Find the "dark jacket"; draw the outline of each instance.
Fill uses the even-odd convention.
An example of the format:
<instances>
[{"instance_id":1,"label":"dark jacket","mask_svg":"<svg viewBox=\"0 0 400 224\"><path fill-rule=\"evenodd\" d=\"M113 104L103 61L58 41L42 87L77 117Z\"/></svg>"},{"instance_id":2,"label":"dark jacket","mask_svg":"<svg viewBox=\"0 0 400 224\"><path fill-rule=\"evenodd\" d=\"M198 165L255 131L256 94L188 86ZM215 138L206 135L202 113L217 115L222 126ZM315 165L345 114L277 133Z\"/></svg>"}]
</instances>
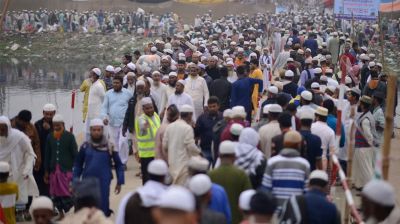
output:
<instances>
[{"instance_id":1,"label":"dark jacket","mask_svg":"<svg viewBox=\"0 0 400 224\"><path fill-rule=\"evenodd\" d=\"M126 111L123 123L122 132L124 135L128 130L131 134L132 133L134 132L135 114L135 108L137 101L137 97L136 92L133 97L129 100L128 104L128 108ZM143 97L149 97L151 98L153 103L154 110L158 115L158 110L154 100L150 95L146 95Z\"/></svg>"},{"instance_id":2,"label":"dark jacket","mask_svg":"<svg viewBox=\"0 0 400 224\"><path fill-rule=\"evenodd\" d=\"M293 82L291 82L283 86L283 90L282 91L291 95L293 98L297 96L297 93L298 85Z\"/></svg>"},{"instance_id":3,"label":"dark jacket","mask_svg":"<svg viewBox=\"0 0 400 224\"><path fill-rule=\"evenodd\" d=\"M232 84L227 80L227 78L222 77L218 79L217 79L211 84L210 91L210 96L217 96L220 102L220 110L221 112L229 108L231 93Z\"/></svg>"}]
</instances>

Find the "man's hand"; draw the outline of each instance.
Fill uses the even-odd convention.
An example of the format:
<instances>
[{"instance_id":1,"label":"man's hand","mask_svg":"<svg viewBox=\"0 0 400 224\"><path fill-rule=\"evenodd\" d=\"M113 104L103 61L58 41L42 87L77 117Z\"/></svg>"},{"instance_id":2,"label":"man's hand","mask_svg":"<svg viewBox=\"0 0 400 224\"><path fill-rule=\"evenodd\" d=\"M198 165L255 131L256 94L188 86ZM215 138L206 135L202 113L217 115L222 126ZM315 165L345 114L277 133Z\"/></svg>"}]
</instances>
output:
<instances>
[{"instance_id":1,"label":"man's hand","mask_svg":"<svg viewBox=\"0 0 400 224\"><path fill-rule=\"evenodd\" d=\"M134 152L134 155L137 162L140 162L140 160L138 152L136 152L138 151Z\"/></svg>"},{"instance_id":2,"label":"man's hand","mask_svg":"<svg viewBox=\"0 0 400 224\"><path fill-rule=\"evenodd\" d=\"M109 122L108 119L104 119L103 121L104 125L108 125Z\"/></svg>"},{"instance_id":3,"label":"man's hand","mask_svg":"<svg viewBox=\"0 0 400 224\"><path fill-rule=\"evenodd\" d=\"M115 194L119 194L121 190L121 185L118 185L118 183L115 187L115 191L114 189Z\"/></svg>"},{"instance_id":4,"label":"man's hand","mask_svg":"<svg viewBox=\"0 0 400 224\"><path fill-rule=\"evenodd\" d=\"M49 130L51 128L49 123L45 122L43 123L43 127L45 130Z\"/></svg>"},{"instance_id":5,"label":"man's hand","mask_svg":"<svg viewBox=\"0 0 400 224\"><path fill-rule=\"evenodd\" d=\"M35 162L34 169L35 171L39 171L41 164L41 160L39 157Z\"/></svg>"}]
</instances>

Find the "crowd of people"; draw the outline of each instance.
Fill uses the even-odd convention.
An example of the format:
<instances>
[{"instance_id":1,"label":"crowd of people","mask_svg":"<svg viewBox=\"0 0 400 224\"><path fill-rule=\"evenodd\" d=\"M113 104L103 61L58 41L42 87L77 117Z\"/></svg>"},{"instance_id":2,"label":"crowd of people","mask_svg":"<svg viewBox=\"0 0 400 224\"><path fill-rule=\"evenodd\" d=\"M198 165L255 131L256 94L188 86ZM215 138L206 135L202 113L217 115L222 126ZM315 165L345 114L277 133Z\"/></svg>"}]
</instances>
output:
<instances>
[{"instance_id":1,"label":"crowd of people","mask_svg":"<svg viewBox=\"0 0 400 224\"><path fill-rule=\"evenodd\" d=\"M82 119L85 124L85 140L79 147L73 134L65 129L64 113L51 104L43 105L43 118L32 124L32 113L27 110L20 111L14 118L0 117L0 187L0 200L7 223L15 223L15 208L18 217L31 215L35 223L50 223L56 209L60 223L110 223L109 218L113 212L109 205L111 181L115 169L116 184L113 190L118 195L126 178L124 173L131 154L140 165L141 188L133 189L121 200L115 219L115 223L234 223L341 223L340 211L330 198L330 186L335 183L337 169L333 169L332 156L336 155L344 172L352 170L354 191L362 197L361 209L366 223L398 223L399 213L396 205L394 188L388 183L375 178L385 122L387 77L377 57L365 46L352 39L334 19L313 10L306 12L245 16L227 16L213 23L211 14L196 17L194 25L184 31L164 36L133 52L123 55L119 66L93 67L79 89L85 94ZM354 149L353 166L347 167L347 149ZM337 122L341 122L341 134L335 135ZM73 206L75 213L64 216Z\"/></svg>"}]
</instances>

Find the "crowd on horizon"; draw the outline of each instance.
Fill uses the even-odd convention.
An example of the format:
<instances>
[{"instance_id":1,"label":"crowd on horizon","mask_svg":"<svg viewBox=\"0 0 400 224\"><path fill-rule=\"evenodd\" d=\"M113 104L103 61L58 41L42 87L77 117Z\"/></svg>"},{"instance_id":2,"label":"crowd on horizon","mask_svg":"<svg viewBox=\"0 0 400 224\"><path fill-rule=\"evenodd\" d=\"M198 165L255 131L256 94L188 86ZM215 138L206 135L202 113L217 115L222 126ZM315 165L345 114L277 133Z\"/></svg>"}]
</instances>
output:
<instances>
[{"instance_id":1,"label":"crowd on horizon","mask_svg":"<svg viewBox=\"0 0 400 224\"><path fill-rule=\"evenodd\" d=\"M91 67L88 78L84 80L80 88L84 95L82 120L85 124L85 141L78 147L74 135L65 129L65 111L60 111L50 103L43 106L43 118L32 124L32 111L22 110L14 118L0 116L0 203L3 207L0 220L10 224L31 216L35 223L51 223L56 210L59 223L111 223L110 194L119 194L126 178L127 163L140 163L140 171L135 175L142 179L143 186L132 190L122 198L114 218L116 223L157 223L161 224L262 223L341 223L341 213L331 198L330 186L337 183L337 166L331 161L335 154L344 173L352 169L353 192L362 197L360 210L366 223L398 223L400 219L394 188L386 181L379 180L381 147L385 122L387 75L382 70L382 64L367 46L379 34L371 23L358 24L371 32L351 38L348 22L342 23L316 10L309 10L281 14L229 15L214 21L210 13L195 18L194 24L149 42L142 48L121 56L121 66ZM347 167L348 148L353 148L352 167ZM112 193L110 187L113 176L117 181ZM336 135L337 122L341 122L341 133Z\"/></svg>"}]
</instances>

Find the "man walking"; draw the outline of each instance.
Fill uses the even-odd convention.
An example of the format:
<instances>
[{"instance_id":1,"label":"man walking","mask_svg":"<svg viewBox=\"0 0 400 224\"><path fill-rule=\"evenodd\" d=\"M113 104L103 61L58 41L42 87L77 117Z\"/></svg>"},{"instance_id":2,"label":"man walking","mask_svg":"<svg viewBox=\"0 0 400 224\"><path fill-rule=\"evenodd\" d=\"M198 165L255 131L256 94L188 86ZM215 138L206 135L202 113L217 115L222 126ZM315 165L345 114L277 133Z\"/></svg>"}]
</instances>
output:
<instances>
[{"instance_id":1,"label":"man walking","mask_svg":"<svg viewBox=\"0 0 400 224\"><path fill-rule=\"evenodd\" d=\"M92 84L89 91L88 100L88 109L86 121L86 140L90 139L89 138L90 134L89 128L90 120L95 118L99 118L100 113L102 104L106 93L104 85L100 82L99 78L101 74L101 70L98 68L93 68L91 71L91 78Z\"/></svg>"}]
</instances>

